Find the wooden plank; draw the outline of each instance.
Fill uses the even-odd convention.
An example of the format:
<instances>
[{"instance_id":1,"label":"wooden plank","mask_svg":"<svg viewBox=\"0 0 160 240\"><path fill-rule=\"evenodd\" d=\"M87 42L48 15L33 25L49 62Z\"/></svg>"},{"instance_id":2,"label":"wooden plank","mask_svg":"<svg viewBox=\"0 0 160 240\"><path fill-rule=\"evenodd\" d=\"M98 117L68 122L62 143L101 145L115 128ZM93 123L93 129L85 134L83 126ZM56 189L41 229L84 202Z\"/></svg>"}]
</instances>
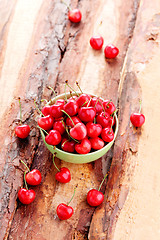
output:
<instances>
[{"instance_id":1,"label":"wooden plank","mask_svg":"<svg viewBox=\"0 0 160 240\"><path fill-rule=\"evenodd\" d=\"M104 206L97 208L94 214L90 229L89 239L112 239L121 240L130 239L134 240L141 239L160 239L160 223L159 219L160 213L159 209L160 195L159 184L160 180L159 173L160 170L158 145L160 145L159 134L159 125L156 124L158 119L160 119L160 114L157 110L160 102L159 92L160 86L159 80L160 72L158 66L160 51L159 47L160 15L159 16L160 5L159 1L155 1L151 2L147 0L142 0L139 9L133 38L128 51L119 89L120 99L119 103L120 109L120 124L119 135L116 141L109 178L106 189ZM139 106L139 98L142 98L142 111L146 117L146 121L144 125L141 129L135 129L130 124L129 118L131 113L138 110ZM100 220L102 223L98 224Z\"/></svg>"}]
</instances>

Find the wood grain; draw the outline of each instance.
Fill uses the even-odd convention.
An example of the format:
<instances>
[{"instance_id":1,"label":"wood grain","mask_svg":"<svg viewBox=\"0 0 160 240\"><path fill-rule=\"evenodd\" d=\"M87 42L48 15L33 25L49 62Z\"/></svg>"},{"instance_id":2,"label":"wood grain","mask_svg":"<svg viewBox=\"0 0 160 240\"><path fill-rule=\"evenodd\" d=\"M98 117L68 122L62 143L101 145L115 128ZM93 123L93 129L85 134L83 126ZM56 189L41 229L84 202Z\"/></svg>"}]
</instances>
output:
<instances>
[{"instance_id":1,"label":"wood grain","mask_svg":"<svg viewBox=\"0 0 160 240\"><path fill-rule=\"evenodd\" d=\"M121 0L107 1L103 0L99 2L95 0L83 1L66 1L73 7L79 7L83 15L82 22L78 24L71 24L67 19L67 7L59 1L29 1L21 0L13 1L11 5L6 0L2 11L0 7L2 21L0 27L1 50L0 57L0 117L1 121L0 158L0 190L1 194L0 203L0 235L2 239L31 239L38 240L63 239L67 240L74 239L80 240L85 239L95 240L104 239L147 239L146 236L158 236L159 223L157 219L159 215L158 207L159 195L158 185L159 181L158 147L159 143L157 120L159 96L158 92L159 84L157 80L159 75L158 67L159 53L159 5L158 0L151 3L147 0L130 0L126 3ZM40 108L44 105L39 101L44 98L48 100L54 96L47 86L51 86L59 93L64 92L64 82L67 78L73 88L77 79L83 90L113 100L120 109L119 114L120 129L115 145L105 156L91 164L70 164L56 159L56 163L60 167L64 166L70 169L72 176L72 181L64 185L56 182L54 178L56 171L52 163L52 156L46 149L39 134L37 127L37 112L34 106L34 98ZM20 163L20 159L24 160L31 169L38 168L42 173L42 183L33 189L37 192L35 202L25 207L17 199L17 192L23 184L23 167ZM119 56L113 61L107 61L104 57L103 50L99 52L92 50L89 44L89 37L99 33L105 38L105 45L111 42L118 46L120 50ZM108 170L112 160L108 182L104 184L102 190L105 194L105 201L99 208L91 208L86 202L86 194L89 189L98 187L104 175ZM78 185L75 197L71 204L74 209L74 216L66 221L60 221L56 214L56 206L61 202L68 202L76 185ZM19 109L17 97L21 97L22 105L23 121L31 126L30 136L25 140L20 140L15 137L14 130L19 121ZM134 129L130 124L129 117L132 111L138 110L139 98L143 101L142 109L146 117L146 123L142 129ZM155 139L156 143L148 153L148 148ZM150 106L156 101L156 108L150 108ZM149 119L151 115L155 116L150 123ZM152 225L155 231L152 235ZM143 221L142 229L139 227ZM155 198L149 198L152 194Z\"/></svg>"}]
</instances>

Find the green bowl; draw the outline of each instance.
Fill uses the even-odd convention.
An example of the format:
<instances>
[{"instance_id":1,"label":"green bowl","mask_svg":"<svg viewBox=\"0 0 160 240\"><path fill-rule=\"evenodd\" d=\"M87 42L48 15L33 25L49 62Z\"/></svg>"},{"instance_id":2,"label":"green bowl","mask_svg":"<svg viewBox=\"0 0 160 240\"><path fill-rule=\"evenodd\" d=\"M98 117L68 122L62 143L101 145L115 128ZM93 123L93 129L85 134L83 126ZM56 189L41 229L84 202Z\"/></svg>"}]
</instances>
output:
<instances>
[{"instance_id":1,"label":"green bowl","mask_svg":"<svg viewBox=\"0 0 160 240\"><path fill-rule=\"evenodd\" d=\"M93 152L86 154L81 154L69 153L62 150L54 146L50 145L47 144L45 140L45 136L42 130L40 128L41 135L44 142L49 151L53 154L56 152L56 157L64 161L77 164L88 163L96 160L103 156L106 152L107 153L113 144L117 135L118 129L118 119L116 115L115 114L116 125L115 123L114 139L109 143L108 143L102 148ZM65 94L61 94L56 97L56 99L63 98L63 99L65 98ZM52 105L55 101L55 99L52 99L50 102ZM67 97L70 97L70 93L66 93ZM98 97L96 95L91 94L89 95L94 96ZM74 93L73 95L75 95Z\"/></svg>"}]
</instances>

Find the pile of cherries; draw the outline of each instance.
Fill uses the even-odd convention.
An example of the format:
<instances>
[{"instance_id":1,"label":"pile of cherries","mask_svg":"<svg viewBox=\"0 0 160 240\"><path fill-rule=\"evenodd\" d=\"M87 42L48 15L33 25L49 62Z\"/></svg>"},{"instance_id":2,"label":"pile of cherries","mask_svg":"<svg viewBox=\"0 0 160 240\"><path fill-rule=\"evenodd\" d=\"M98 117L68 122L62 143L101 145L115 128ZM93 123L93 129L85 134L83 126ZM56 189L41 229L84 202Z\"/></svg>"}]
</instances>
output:
<instances>
[{"instance_id":1,"label":"pile of cherries","mask_svg":"<svg viewBox=\"0 0 160 240\"><path fill-rule=\"evenodd\" d=\"M42 108L42 112L43 116L38 119L38 124L41 129L46 132L45 140L47 144L51 145L56 146L64 151L72 153L85 154L89 153L89 152L98 150L104 147L107 143L111 142L114 138L114 134L113 127L115 123L115 116L116 108L112 101L108 100L104 100L100 98L89 95L91 94L82 93L80 94L76 92L76 96L71 95L69 99L57 99L53 105L46 105ZM66 83L69 87L67 80Z\"/></svg>"}]
</instances>

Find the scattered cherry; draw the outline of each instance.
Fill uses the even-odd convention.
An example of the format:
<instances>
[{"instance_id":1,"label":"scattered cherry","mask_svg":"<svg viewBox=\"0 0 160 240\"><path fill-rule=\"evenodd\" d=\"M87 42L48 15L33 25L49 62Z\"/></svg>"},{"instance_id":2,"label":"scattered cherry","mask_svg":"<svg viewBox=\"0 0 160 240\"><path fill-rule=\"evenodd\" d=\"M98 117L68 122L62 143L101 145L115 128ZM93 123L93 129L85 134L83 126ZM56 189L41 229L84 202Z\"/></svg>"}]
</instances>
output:
<instances>
[{"instance_id":1,"label":"scattered cherry","mask_svg":"<svg viewBox=\"0 0 160 240\"><path fill-rule=\"evenodd\" d=\"M69 10L68 14L68 18L71 22L78 23L81 21L82 15L81 11L78 9L73 9Z\"/></svg>"},{"instance_id":2,"label":"scattered cherry","mask_svg":"<svg viewBox=\"0 0 160 240\"><path fill-rule=\"evenodd\" d=\"M130 117L130 120L133 125L133 126L137 127L141 127L144 123L145 121L145 117L141 112L140 114L141 110L141 100L140 103L140 108L138 113L132 113Z\"/></svg>"},{"instance_id":3,"label":"scattered cherry","mask_svg":"<svg viewBox=\"0 0 160 240\"><path fill-rule=\"evenodd\" d=\"M30 128L29 125L25 124L22 125L22 117L21 106L20 98L18 98L19 102L20 114L20 123L21 125L17 126L16 125L15 132L15 133L17 136L18 137L22 139L23 139L27 138L30 132Z\"/></svg>"},{"instance_id":4,"label":"scattered cherry","mask_svg":"<svg viewBox=\"0 0 160 240\"><path fill-rule=\"evenodd\" d=\"M92 38L91 36L90 43L91 47L96 50L98 50L102 49L102 48L104 41L103 37L101 36L93 36Z\"/></svg>"},{"instance_id":5,"label":"scattered cherry","mask_svg":"<svg viewBox=\"0 0 160 240\"><path fill-rule=\"evenodd\" d=\"M98 206L103 202L104 198L104 196L102 192L100 192L101 187L108 174L108 172L103 179L100 185L98 190L94 189L90 190L87 194L87 201L90 206Z\"/></svg>"},{"instance_id":6,"label":"scattered cherry","mask_svg":"<svg viewBox=\"0 0 160 240\"><path fill-rule=\"evenodd\" d=\"M32 190L28 190L24 188L21 188L18 192L18 197L21 203L22 202L24 204L29 204L34 201L35 197L35 191L31 189Z\"/></svg>"},{"instance_id":7,"label":"scattered cherry","mask_svg":"<svg viewBox=\"0 0 160 240\"><path fill-rule=\"evenodd\" d=\"M76 188L75 187L73 195L71 199L68 203L69 204L66 204L62 203L57 206L57 214L60 220L66 220L68 219L73 215L74 211L72 207L70 206L69 205L73 198L74 197Z\"/></svg>"},{"instance_id":8,"label":"scattered cherry","mask_svg":"<svg viewBox=\"0 0 160 240\"><path fill-rule=\"evenodd\" d=\"M118 55L119 51L119 49L112 44L110 44L106 46L104 50L105 57L109 59L113 59L114 58Z\"/></svg>"}]
</instances>

